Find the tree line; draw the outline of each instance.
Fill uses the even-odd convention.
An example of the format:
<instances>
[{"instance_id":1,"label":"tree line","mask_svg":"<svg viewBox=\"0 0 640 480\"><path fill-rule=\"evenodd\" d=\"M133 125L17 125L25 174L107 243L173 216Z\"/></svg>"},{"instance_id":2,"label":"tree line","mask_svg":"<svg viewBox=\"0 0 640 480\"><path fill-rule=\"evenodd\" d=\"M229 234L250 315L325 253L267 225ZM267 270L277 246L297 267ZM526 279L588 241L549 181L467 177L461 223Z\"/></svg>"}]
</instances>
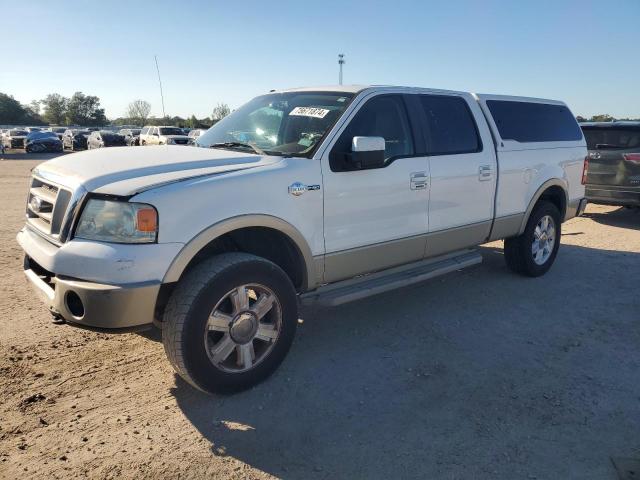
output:
<instances>
[{"instance_id":1,"label":"tree line","mask_svg":"<svg viewBox=\"0 0 640 480\"><path fill-rule=\"evenodd\" d=\"M156 117L150 116L151 104L144 100L138 99L131 102L128 106L124 116L111 120L107 119L104 108L101 108L99 97L77 92L70 97L65 97L57 93L48 94L43 100L35 100L28 104L23 104L10 95L0 92L0 124L14 125L65 125L104 126L108 124L121 125L174 125L182 127L199 128L207 128L226 116L232 111L226 103L219 103L213 110L211 116L203 118L198 118L194 115L188 118L177 116Z\"/></svg>"},{"instance_id":2,"label":"tree line","mask_svg":"<svg viewBox=\"0 0 640 480\"><path fill-rule=\"evenodd\" d=\"M180 127L197 128L208 128L229 114L231 111L228 105L224 103L220 103L213 109L212 114L208 117L198 119L195 115L185 118L178 116L172 116L160 117L150 116L151 106L149 102L139 99L132 102L128 105L125 116L114 119L112 123L116 125L137 125L141 126L148 125L172 125Z\"/></svg>"},{"instance_id":3,"label":"tree line","mask_svg":"<svg viewBox=\"0 0 640 480\"><path fill-rule=\"evenodd\" d=\"M9 95L0 92L0 124L23 124L42 125L46 124L65 125L73 124L77 125L98 126L106 125L107 121L103 108L100 108L100 100L97 96L87 95L81 92L76 92L69 98L56 94L50 94L42 100L36 100L27 105L22 104Z\"/></svg>"},{"instance_id":4,"label":"tree line","mask_svg":"<svg viewBox=\"0 0 640 480\"><path fill-rule=\"evenodd\" d=\"M640 118L617 118L612 116L608 114L598 114L588 118L578 115L576 118L578 122L610 122L618 120L625 121L640 121Z\"/></svg>"}]
</instances>

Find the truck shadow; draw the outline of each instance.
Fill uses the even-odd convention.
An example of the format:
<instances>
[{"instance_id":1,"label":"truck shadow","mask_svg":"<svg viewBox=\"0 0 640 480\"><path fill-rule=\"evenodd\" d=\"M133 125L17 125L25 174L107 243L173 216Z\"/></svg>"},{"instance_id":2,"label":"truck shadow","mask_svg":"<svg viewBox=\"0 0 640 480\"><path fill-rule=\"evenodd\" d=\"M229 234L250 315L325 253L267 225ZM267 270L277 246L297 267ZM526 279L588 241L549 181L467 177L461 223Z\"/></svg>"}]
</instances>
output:
<instances>
[{"instance_id":1,"label":"truck shadow","mask_svg":"<svg viewBox=\"0 0 640 480\"><path fill-rule=\"evenodd\" d=\"M621 207L616 210L609 212L588 212L584 214L584 216L596 222L604 225L637 230L640 230L640 209L630 209Z\"/></svg>"},{"instance_id":2,"label":"truck shadow","mask_svg":"<svg viewBox=\"0 0 640 480\"><path fill-rule=\"evenodd\" d=\"M185 416L210 444L212 455L233 457L273 476L287 478L527 478L608 478L612 473L609 454L627 454L636 441L640 420L637 401L640 396L637 370L640 360L638 317L640 303L635 288L621 272L640 271L640 253L601 250L563 244L553 269L545 277L530 279L511 274L504 265L501 248L482 247L484 264L409 288L332 309L308 309L301 312L304 320L288 358L272 377L249 391L231 396L208 396L193 389L177 377L172 393Z\"/></svg>"}]
</instances>

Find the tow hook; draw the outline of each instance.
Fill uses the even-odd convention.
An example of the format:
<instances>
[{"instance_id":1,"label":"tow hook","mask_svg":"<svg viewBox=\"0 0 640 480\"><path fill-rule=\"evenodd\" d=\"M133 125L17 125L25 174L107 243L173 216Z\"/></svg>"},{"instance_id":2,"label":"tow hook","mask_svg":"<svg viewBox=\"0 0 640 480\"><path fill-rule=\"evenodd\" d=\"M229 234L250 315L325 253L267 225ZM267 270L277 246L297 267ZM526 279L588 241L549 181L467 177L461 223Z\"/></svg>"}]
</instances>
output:
<instances>
[{"instance_id":1,"label":"tow hook","mask_svg":"<svg viewBox=\"0 0 640 480\"><path fill-rule=\"evenodd\" d=\"M51 318L52 323L57 325L61 325L66 323L66 321L58 312L51 310L50 312L52 316L52 320Z\"/></svg>"}]
</instances>

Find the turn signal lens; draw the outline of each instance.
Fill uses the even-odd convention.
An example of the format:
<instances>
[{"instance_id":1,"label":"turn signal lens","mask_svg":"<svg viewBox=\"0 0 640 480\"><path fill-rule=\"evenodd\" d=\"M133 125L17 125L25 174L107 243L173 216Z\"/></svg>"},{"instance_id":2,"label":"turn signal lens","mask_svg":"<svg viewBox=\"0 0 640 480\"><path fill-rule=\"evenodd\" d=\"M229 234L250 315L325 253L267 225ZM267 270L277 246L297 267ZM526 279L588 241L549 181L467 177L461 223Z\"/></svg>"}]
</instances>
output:
<instances>
[{"instance_id":1,"label":"turn signal lens","mask_svg":"<svg viewBox=\"0 0 640 480\"><path fill-rule=\"evenodd\" d=\"M156 232L158 224L157 219L157 214L155 209L151 208L141 208L137 210L137 230L143 232Z\"/></svg>"},{"instance_id":2,"label":"turn signal lens","mask_svg":"<svg viewBox=\"0 0 640 480\"><path fill-rule=\"evenodd\" d=\"M584 160L582 176L581 183L582 185L586 185L587 181L588 170L589 164L589 158L587 155Z\"/></svg>"}]
</instances>

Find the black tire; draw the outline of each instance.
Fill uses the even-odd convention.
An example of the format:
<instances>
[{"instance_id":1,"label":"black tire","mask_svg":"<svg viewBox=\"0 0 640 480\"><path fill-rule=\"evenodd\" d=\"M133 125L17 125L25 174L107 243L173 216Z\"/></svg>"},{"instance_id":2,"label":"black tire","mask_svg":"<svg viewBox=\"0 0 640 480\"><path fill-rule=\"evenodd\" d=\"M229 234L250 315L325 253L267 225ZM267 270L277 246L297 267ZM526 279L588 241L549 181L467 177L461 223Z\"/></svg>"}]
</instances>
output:
<instances>
[{"instance_id":1,"label":"black tire","mask_svg":"<svg viewBox=\"0 0 640 480\"><path fill-rule=\"evenodd\" d=\"M265 259L245 253L225 253L203 261L181 279L170 298L163 317L162 338L166 354L175 371L190 384L206 393L228 393L247 389L266 379L282 362L291 346L297 326L298 316L296 292L289 278L280 267ZM205 343L209 333L207 326L211 312L221 299L238 286L252 283L267 286L277 298L281 313L280 331L269 352L248 371L230 373L219 368L210 360Z\"/></svg>"},{"instance_id":2,"label":"black tire","mask_svg":"<svg viewBox=\"0 0 640 480\"><path fill-rule=\"evenodd\" d=\"M530 216L524 231L520 236L505 239L504 244L504 250L505 260L509 268L516 273L531 277L537 277L545 274L550 268L554 262L557 255L560 244L561 234L561 217L558 208L550 202L546 201L540 201L534 208ZM549 215L555 224L555 237L551 253L544 263L540 264L536 263L532 250L532 246L534 242L536 227L542 218Z\"/></svg>"}]
</instances>

